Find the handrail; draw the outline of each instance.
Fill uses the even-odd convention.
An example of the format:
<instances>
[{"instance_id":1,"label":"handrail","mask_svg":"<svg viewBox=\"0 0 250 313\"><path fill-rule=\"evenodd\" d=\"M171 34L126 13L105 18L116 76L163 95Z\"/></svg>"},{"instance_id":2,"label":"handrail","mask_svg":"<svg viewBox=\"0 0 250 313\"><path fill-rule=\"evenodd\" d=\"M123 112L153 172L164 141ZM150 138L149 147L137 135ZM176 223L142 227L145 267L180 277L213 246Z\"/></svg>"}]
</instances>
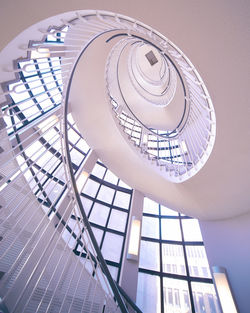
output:
<instances>
[{"instance_id":1,"label":"handrail","mask_svg":"<svg viewBox=\"0 0 250 313\"><path fill-rule=\"evenodd\" d=\"M100 16L107 16L116 20L112 21L106 20L107 24L107 28L104 28L105 22L102 29L98 23L96 24L97 30L95 30L95 34L93 37L89 38L87 44L82 49L82 44L69 45L70 49L68 52L72 53L72 51L79 52L79 56L77 53L75 57L67 56L64 59L64 63L60 64L65 67L63 73L64 74L69 72L68 76L62 76L66 88L65 89L64 100L62 104L64 105L64 115L62 119L64 127L64 131L60 138L62 140L64 136L64 142L61 146L61 149L64 144L64 149L66 156L66 164L65 164L68 168L65 173L69 173L69 178L68 182L70 186L69 193L75 193L75 195L70 201L73 203L72 199L76 200L78 204L79 209L82 215L83 222L93 245L95 250L95 254L94 258L98 260L98 264L106 277L105 282L109 282L110 292L112 288L112 294L118 303L119 307L122 312L127 313L128 310L121 295L126 299L131 306L135 309L136 306L131 299L129 301L127 294L126 297L114 281L109 271L106 263L103 257L92 230L90 224L86 215L77 189L75 177L73 171L69 147L67 124L68 102L70 89L75 70L80 58L86 49L95 39L104 34L112 31L117 30L123 31L124 29L128 29L128 33L124 35L131 35L130 32L134 26L135 32L137 28L137 22L125 17L118 15L106 14L104 13ZM202 97L206 100L210 100L208 95L205 90L201 95L197 89L206 87L201 84L203 84L195 70L191 69L195 75L190 75L186 64L190 65L189 61L185 59L183 74L186 78L184 78L186 85L192 84L195 86L189 89L187 86L187 90L191 93L184 98L185 102L190 101L194 98L194 103L197 102L192 117L196 118L196 115L200 113L195 111L199 109L199 102ZM196 156L197 151L194 150L199 148L197 141L195 142L197 135L195 138L191 138L191 144L193 149L192 153ZM56 212L57 219L67 228L67 222L64 222L65 211L62 215ZM10 108L6 109L6 113L10 110L10 117L14 120L16 113L13 106ZM26 69L28 74L33 71L28 71L29 63L22 69L14 69L13 73L17 73L22 71ZM138 23L139 26L151 32L150 38L152 34L152 30L141 23ZM5 96L9 95L12 91L7 89L3 89L3 95ZM13 87L13 92L18 93L17 89L24 84L22 83ZM166 38L162 37L157 33L153 30L153 36L154 34L167 41L164 41L169 44ZM171 52L175 53L180 50L170 43L175 50L175 51L169 51L170 54L173 55ZM53 53L57 53L57 50L51 48L51 56L53 57ZM203 120L200 121L200 123L204 122L209 121L206 115ZM29 160L28 169L32 169L32 164ZM60 160L64 162L63 149ZM181 52L177 52L178 55L176 57L181 58L182 55ZM21 120L27 124L28 117ZM158 137L162 137L167 138L159 134L152 133ZM17 306L21 298L22 293L17 300L19 301L15 305ZM165 55L164 48L162 51L166 57L170 59L169 55ZM142 38L142 37L131 34L136 38ZM31 51L34 47L31 46L27 51ZM96 16L99 18L98 13L90 15ZM57 225L56 223L54 232L58 231L57 230ZM175 60L180 68L181 66L181 62L179 63ZM196 133L199 130L198 127L194 129ZM65 23L65 25L71 24L71 21ZM19 141L17 146L21 147L21 143ZM47 69L50 69L52 65L49 64ZM72 69L68 70L68 65L70 64L71 68ZM9 81L9 83L13 83L17 80L12 80L14 81ZM15 128L13 134L17 131L15 123ZM38 187L40 182L35 181ZM77 49L74 50L74 47L79 47L79 50ZM46 86L46 84L42 82L42 86ZM21 124L21 122L17 121L17 125ZM210 111L206 107L205 105L205 110ZM33 175L35 180L37 179L35 175ZM141 312L139 308L136 312ZM50 34L47 30L45 33ZM32 113L31 117L36 114ZM176 156L178 157L177 152L175 152ZM143 41L147 41L144 37ZM73 60L68 63L66 63L70 60ZM50 204L51 209L53 204ZM30 294L28 301L31 298ZM150 133L153 131L149 129ZM32 186L31 192L34 188ZM121 22L122 19L125 23ZM52 225L53 221L49 224ZM118 78L118 84L119 82L119 76ZM198 158L201 158L200 154ZM157 159L157 156L153 158ZM28 161L31 157L29 156ZM72 40L77 40L73 38ZM179 70L176 68L177 72ZM26 90L31 90L27 88ZM8 103L6 101L6 106ZM207 138L205 138L207 143ZM34 82L35 80L30 81ZM28 242L25 244L28 245ZM25 108L27 109L31 107ZM132 302L133 304L129 303ZM202 148L203 151L203 145ZM158 157L159 160L159 154Z\"/></svg>"},{"instance_id":2,"label":"handrail","mask_svg":"<svg viewBox=\"0 0 250 313\"><path fill-rule=\"evenodd\" d=\"M186 114L187 107L187 103L186 96L187 94L185 85L178 69L174 63L169 56L164 53L164 57L166 57L171 63L174 67L182 84L184 95L184 110L181 119L175 129L170 132L169 134L165 135L158 134L153 131L155 130L153 130L143 123L133 112L129 105L126 101L121 90L119 77L118 72L119 65L120 61L120 57L123 50L125 49L125 45L119 55L116 70L116 76L120 93L123 100L127 108L132 115L135 120L146 129L147 129L147 131L153 135L160 137L164 139L172 139L176 137L183 129L185 126L187 121L185 121L183 125L179 131L179 127L182 123ZM153 43L152 43L148 40L140 36L132 34L117 34L109 38L109 41L116 37L120 36L119 35L123 36L125 35L133 37L145 42L151 45L161 52L160 48Z\"/></svg>"},{"instance_id":3,"label":"handrail","mask_svg":"<svg viewBox=\"0 0 250 313\"><path fill-rule=\"evenodd\" d=\"M70 89L73 77L78 63L81 57L89 45L97 38L105 33L112 31L110 30L106 30L94 36L83 49L80 54L77 58L74 65L69 78L66 89L64 104L64 115L63 119L64 125L64 140L66 155L66 162L70 176L71 181L77 203L79 207L80 211L82 215L83 221L88 232L99 261L102 269L107 278L107 279L114 294L114 296L122 312L123 313L129 313L123 300L121 296L120 292L109 271L106 263L104 259L95 237L83 207L77 188L76 182L71 164L71 159L68 142L67 120L68 108L69 97Z\"/></svg>"},{"instance_id":4,"label":"handrail","mask_svg":"<svg viewBox=\"0 0 250 313\"><path fill-rule=\"evenodd\" d=\"M122 287L117 284L119 290L121 294L127 302L132 308L137 313L143 313L140 309L128 295L124 290Z\"/></svg>"}]
</instances>

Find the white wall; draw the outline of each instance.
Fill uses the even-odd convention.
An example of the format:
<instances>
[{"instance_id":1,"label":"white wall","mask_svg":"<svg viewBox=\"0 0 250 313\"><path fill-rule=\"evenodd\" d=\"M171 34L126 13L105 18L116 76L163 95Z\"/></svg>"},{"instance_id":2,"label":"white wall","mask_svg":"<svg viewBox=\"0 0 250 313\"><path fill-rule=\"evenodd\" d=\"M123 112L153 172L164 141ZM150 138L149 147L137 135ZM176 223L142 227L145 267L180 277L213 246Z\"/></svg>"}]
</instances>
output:
<instances>
[{"instance_id":1,"label":"white wall","mask_svg":"<svg viewBox=\"0 0 250 313\"><path fill-rule=\"evenodd\" d=\"M250 246L249 242L250 234L250 214L246 214L236 218L218 221L200 221L200 225L207 254L210 266L218 265L226 268L234 297L235 299L240 313L250 313Z\"/></svg>"}]
</instances>

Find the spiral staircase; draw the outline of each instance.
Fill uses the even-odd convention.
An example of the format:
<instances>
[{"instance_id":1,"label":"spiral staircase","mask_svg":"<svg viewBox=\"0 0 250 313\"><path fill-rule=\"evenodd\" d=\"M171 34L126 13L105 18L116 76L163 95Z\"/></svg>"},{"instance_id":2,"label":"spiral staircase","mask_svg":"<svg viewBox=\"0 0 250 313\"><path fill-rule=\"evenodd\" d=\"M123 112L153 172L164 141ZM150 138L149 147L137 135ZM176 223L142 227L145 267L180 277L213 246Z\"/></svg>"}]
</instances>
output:
<instances>
[{"instance_id":1,"label":"spiral staircase","mask_svg":"<svg viewBox=\"0 0 250 313\"><path fill-rule=\"evenodd\" d=\"M204 165L210 156L215 140L215 115L212 103L205 85L194 66L179 48L156 31L139 22L124 16L102 11L80 11L62 15L41 22L36 30L28 29L17 38L22 57L14 59L12 67L5 67L2 74L0 102L1 106L0 133L1 140L0 155L1 242L0 265L1 311L5 312L117 312L140 311L126 296L113 281L94 237L79 196L87 176L87 164L93 152L88 144L109 164L110 151L122 149L124 158L117 161L125 163L132 160L148 169L148 173L172 183L180 183L193 177ZM104 143L97 133L93 134L88 124L104 123L96 118L97 122L93 123L93 117L86 106L97 105L100 96L104 99L99 117L106 112L110 121L102 130L108 140ZM89 75L92 62L99 62L98 75L93 69L93 75ZM77 243L82 247L78 255L72 253L72 247ZM102 92L94 94L92 88L94 80ZM142 107L150 116L144 120L140 113ZM119 134L120 146L112 139L114 133ZM83 90L83 99L79 99L79 87ZM82 150L78 151L76 143L81 142ZM153 116L149 114L154 110L159 112ZM11 51L11 44L4 52ZM159 124L161 115L165 116ZM102 51L102 56L95 53ZM35 40L22 41L27 38ZM144 57L144 62L139 61Z\"/></svg>"}]
</instances>

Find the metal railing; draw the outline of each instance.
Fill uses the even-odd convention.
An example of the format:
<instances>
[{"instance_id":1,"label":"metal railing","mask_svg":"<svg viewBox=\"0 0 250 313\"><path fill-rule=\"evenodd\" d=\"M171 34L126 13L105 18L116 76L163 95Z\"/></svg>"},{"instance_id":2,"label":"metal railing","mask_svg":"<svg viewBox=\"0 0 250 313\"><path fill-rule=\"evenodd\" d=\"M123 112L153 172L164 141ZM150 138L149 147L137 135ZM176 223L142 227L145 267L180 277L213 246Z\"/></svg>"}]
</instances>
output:
<instances>
[{"instance_id":1,"label":"metal railing","mask_svg":"<svg viewBox=\"0 0 250 313\"><path fill-rule=\"evenodd\" d=\"M156 165L165 170L165 176L170 180L176 182L184 181L197 173L205 163L211 152L215 138L215 116L212 103L206 88L201 78L187 57L174 44L157 32L153 30L149 31L148 27L138 22L131 23L129 20L130 31L126 34L122 33L120 41L115 44L110 53L106 66L106 78L108 95L114 114L125 133L128 134L128 138L138 149L142 154L147 156L149 160L154 161ZM172 81L171 88L165 92L169 95L169 102L173 99L176 86L176 76L178 76L179 82L183 90L183 97L184 107L182 116L175 128L169 129L153 129L146 125L139 117L135 115L130 105L126 99L126 93L121 89L123 76L121 78L119 72L121 67L128 66L128 71L135 64L131 64L131 56L134 52L134 45L139 42L142 45L148 45L159 51L159 55L161 55L168 60L169 68L172 72L170 78ZM130 88L130 92L134 92L134 97L141 96L141 101L144 98L135 85L134 79L127 75L126 80L126 84L130 83L134 90ZM153 105L157 105L157 103L152 94L151 101ZM126 65L124 54L130 54ZM126 51L130 49L130 53Z\"/></svg>"},{"instance_id":2,"label":"metal railing","mask_svg":"<svg viewBox=\"0 0 250 313\"><path fill-rule=\"evenodd\" d=\"M3 207L0 213L1 250L0 257L0 268L1 274L0 285L2 305L11 312L49 312L53 308L60 312L117 312L115 311L128 312L120 293L109 272L88 222L78 194L76 182L81 172L85 157L90 149L79 149L80 143L85 143L75 126L62 93L68 94L67 87L72 78L74 66L88 43L97 35L114 28L107 23L100 22L92 12L84 17L79 13L70 22L64 21L64 26L40 29L45 36L42 42L31 42L27 47L27 57L16 60L13 69L8 69L16 78L2 83L1 110L0 195L3 202ZM76 244L80 247L79 256L71 252ZM70 38L67 43L64 42L66 27ZM134 304L134 312L140 312ZM78 219L71 219L73 214ZM65 112L61 109L63 103Z\"/></svg>"},{"instance_id":3,"label":"metal railing","mask_svg":"<svg viewBox=\"0 0 250 313\"><path fill-rule=\"evenodd\" d=\"M78 61L91 42L104 33L116 31L129 36L139 37L162 50L173 66L180 71L187 92L185 100L189 107L179 128L170 135L169 131L160 132L148 128L112 97L110 99L119 123L142 154L155 161L156 165L166 169L167 177L174 180L183 179L192 175L208 157L213 145L215 130L215 119L212 104L203 82L190 62L177 47L160 34L143 24L127 17L106 12L86 11L78 11L75 16L69 15L60 22L61 16L54 18L59 27L43 24L38 27L44 40L31 42L26 46L19 46L24 57L15 61L12 68L6 66L1 76L7 78L1 83L0 152L0 198L2 207L0 213L0 294L1 300L10 312L49 312L53 309L59 312L104 312L128 311L119 291L109 272L93 234L79 197L76 183L83 168L85 157L89 152L89 148L77 129L68 108L68 100L71 81ZM80 247L79 256L71 252L76 244ZM188 154L183 151L182 141L186 142ZM135 312L141 312L134 304L130 303ZM28 29L24 37L32 37ZM78 218L72 219L72 214Z\"/></svg>"}]
</instances>

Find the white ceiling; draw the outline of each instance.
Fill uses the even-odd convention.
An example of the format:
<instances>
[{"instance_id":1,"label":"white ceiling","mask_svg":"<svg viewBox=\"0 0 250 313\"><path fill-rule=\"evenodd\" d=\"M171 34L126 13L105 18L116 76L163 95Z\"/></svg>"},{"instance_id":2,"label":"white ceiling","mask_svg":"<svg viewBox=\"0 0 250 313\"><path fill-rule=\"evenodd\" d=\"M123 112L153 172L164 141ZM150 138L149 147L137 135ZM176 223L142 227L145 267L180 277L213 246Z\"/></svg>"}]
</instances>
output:
<instances>
[{"instance_id":1,"label":"white ceiling","mask_svg":"<svg viewBox=\"0 0 250 313\"><path fill-rule=\"evenodd\" d=\"M151 26L162 33L180 47L196 67L201 75L210 93L216 113L217 123L217 132L215 146L211 156L203 169L189 181L178 185L167 183L162 178L157 186L151 180L143 190L149 195L155 191L159 193L158 199L173 208L180 209L187 213L203 219L211 219L226 218L242 214L250 210L250 198L249 194L250 178L250 108L248 95L250 76L250 1L244 0L199 1L195 0L163 1L108 1L84 0L66 1L40 2L28 0L18 1L11 0L7 1L1 0L0 21L2 31L0 40L1 48L5 45L20 32L31 25L50 16L67 11L79 9L103 9L121 13L135 18ZM115 161L114 172L129 183L124 174L124 165L121 169ZM142 171L140 175L134 175L131 185L139 184L139 177L145 180Z\"/></svg>"}]
</instances>

